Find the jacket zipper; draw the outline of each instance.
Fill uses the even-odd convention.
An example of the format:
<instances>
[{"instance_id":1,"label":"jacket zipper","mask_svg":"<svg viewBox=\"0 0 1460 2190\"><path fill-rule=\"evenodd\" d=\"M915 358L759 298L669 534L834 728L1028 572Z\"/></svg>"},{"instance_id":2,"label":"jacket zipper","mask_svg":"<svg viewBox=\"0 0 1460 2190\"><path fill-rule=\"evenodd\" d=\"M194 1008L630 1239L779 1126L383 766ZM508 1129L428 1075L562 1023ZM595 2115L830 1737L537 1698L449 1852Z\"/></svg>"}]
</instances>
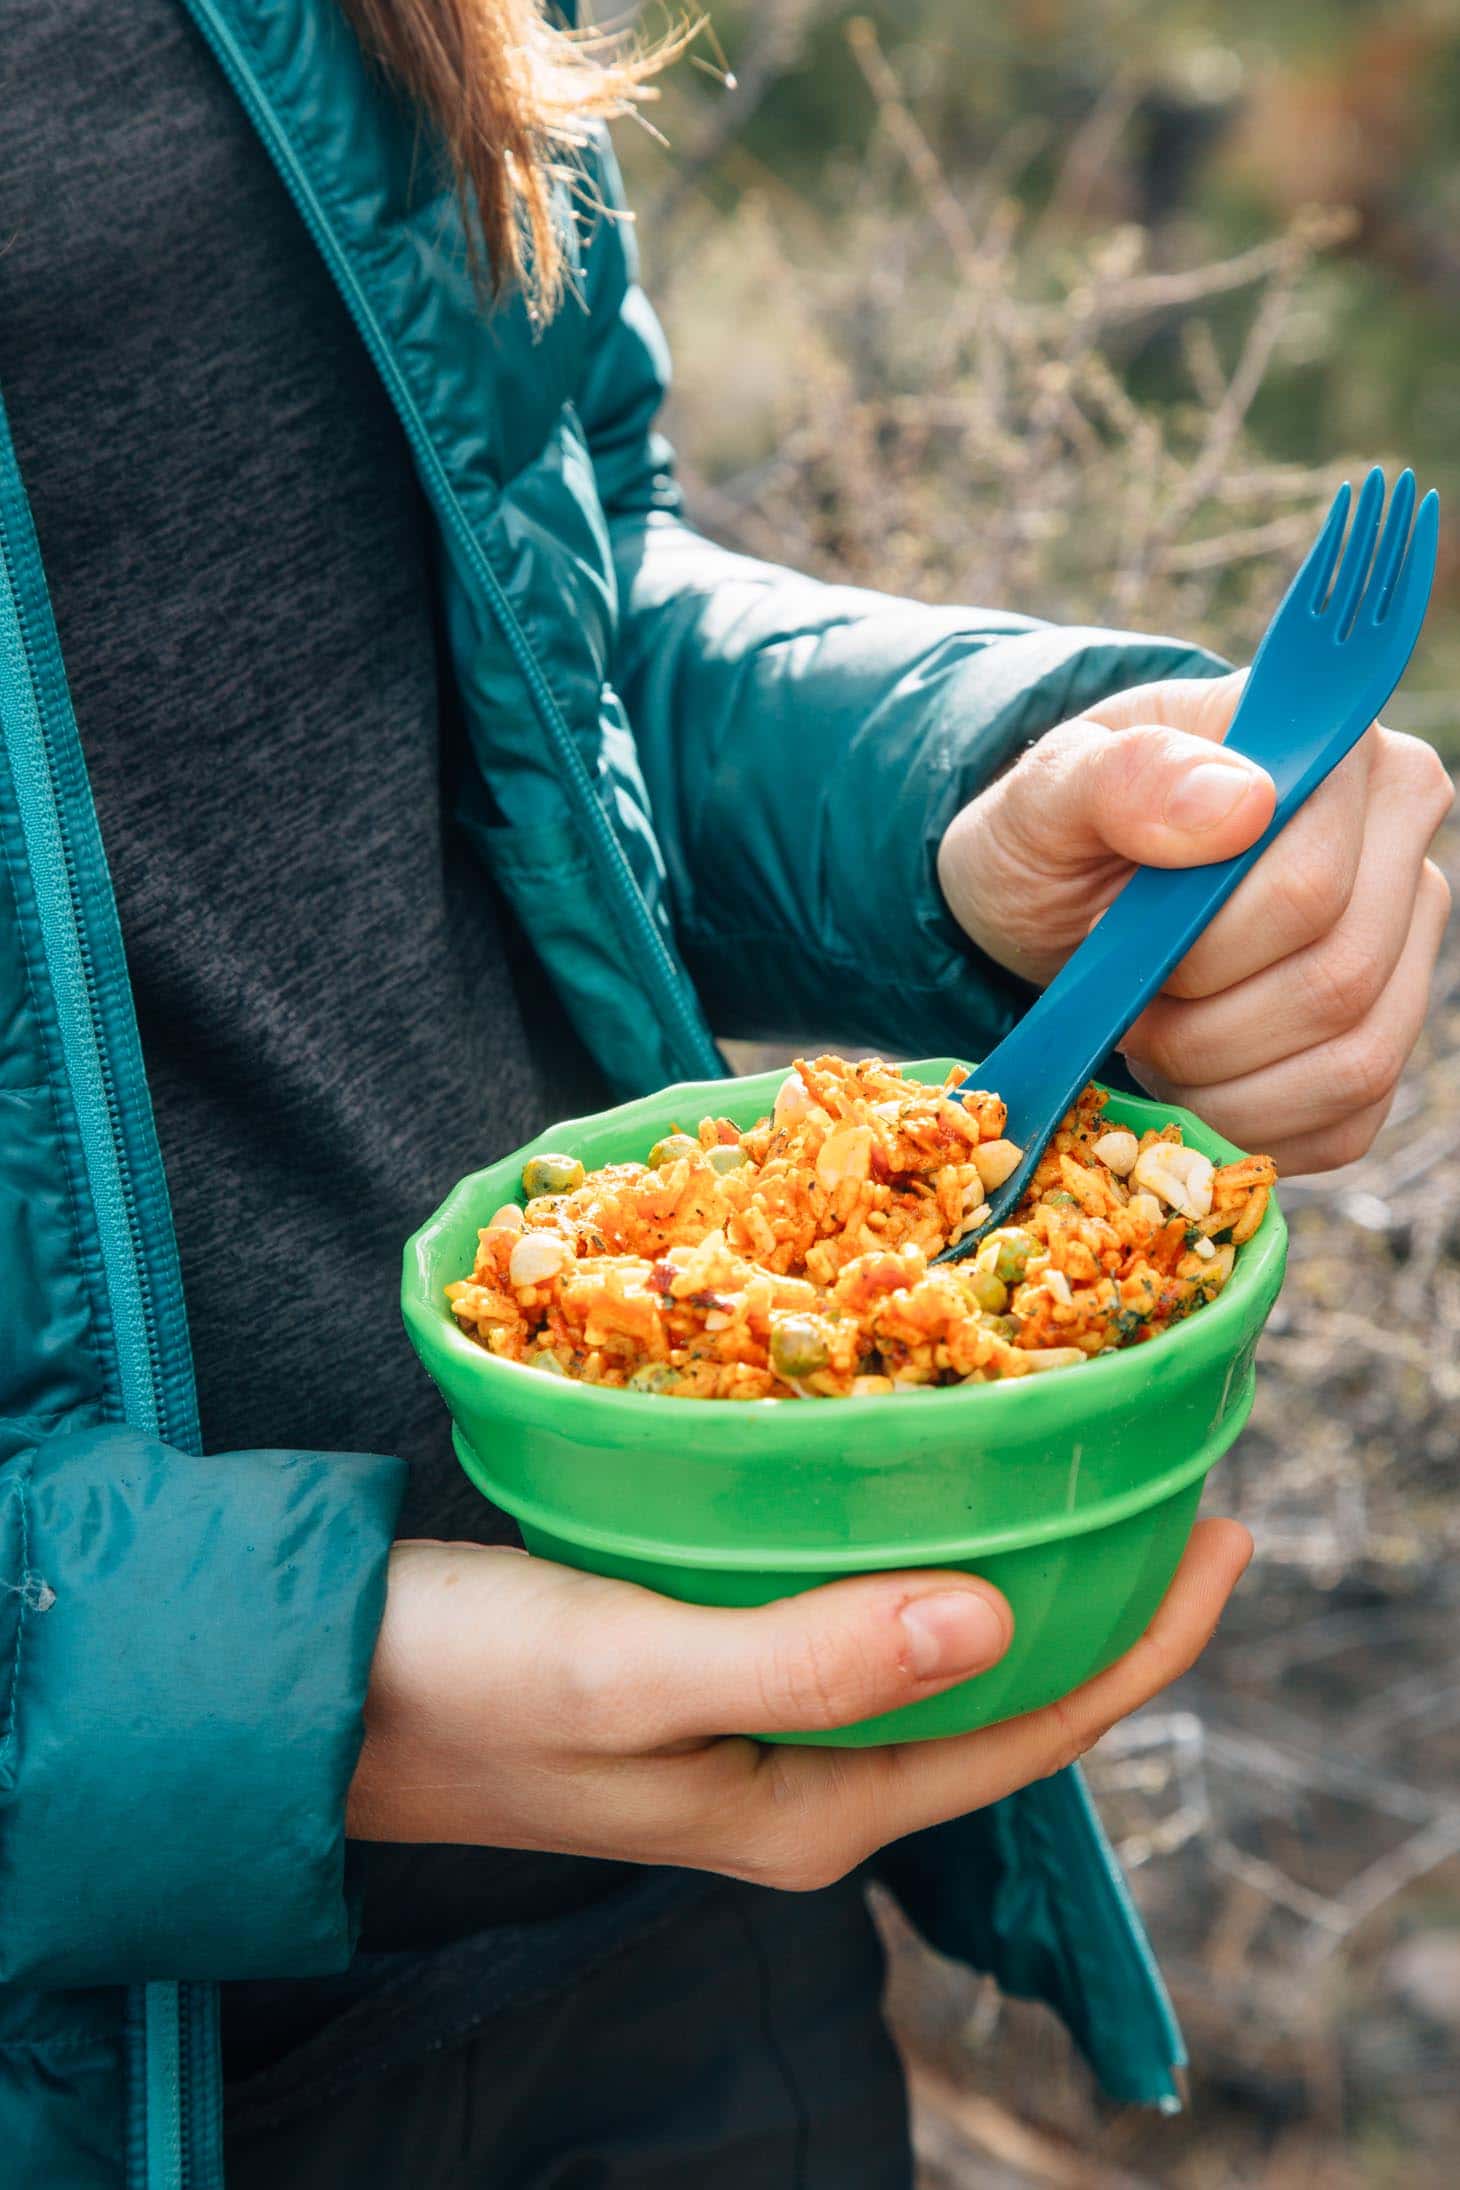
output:
<instances>
[{"instance_id":1,"label":"jacket zipper","mask_svg":"<svg viewBox=\"0 0 1460 2190\"><path fill-rule=\"evenodd\" d=\"M144 2095L146 2127L143 2190L181 2190L188 2180L184 2129L185 2045L179 1986L175 1983L149 1982L143 1988Z\"/></svg>"},{"instance_id":2,"label":"jacket zipper","mask_svg":"<svg viewBox=\"0 0 1460 2190\"><path fill-rule=\"evenodd\" d=\"M327 222L308 175L274 109L266 102L238 35L214 0L183 0L269 152L339 290L394 405L433 503L483 590L532 699L555 760L585 824L599 878L622 923L647 993L657 999L660 1016L680 1036L686 1074L723 1078L726 1066L687 998L685 982L647 908L624 853L594 791L591 777L506 593L482 551L353 264Z\"/></svg>"},{"instance_id":3,"label":"jacket zipper","mask_svg":"<svg viewBox=\"0 0 1460 2190\"><path fill-rule=\"evenodd\" d=\"M37 905L90 1202L105 1275L119 1410L126 1421L155 1432L161 1425L162 1403L155 1321L137 1213L126 1167L110 1065L96 1001L95 972L89 942L80 918L76 858L65 811L50 721L41 698L48 646L38 640L26 603L41 576L32 533L17 537L12 491L0 499L0 541L9 595L11 629L5 633L4 692L7 714L30 734L11 741L11 767L24 838L37 882ZM14 460L6 435L3 451L12 480Z\"/></svg>"},{"instance_id":4,"label":"jacket zipper","mask_svg":"<svg viewBox=\"0 0 1460 2190\"><path fill-rule=\"evenodd\" d=\"M0 609L0 705L11 728L7 741L13 785L30 870L59 1043L106 1292L113 1405L127 1423L155 1434L190 1433L183 1403L170 1404L166 1361L171 1351L176 1391L191 1390L184 1354L162 1339L150 1258L115 1078L114 1051L89 919L95 875L104 872L36 542L4 413L0 405L0 558L6 583ZM145 2190L187 2190L188 2170L181 2108L188 2065L179 1986L159 1983L142 1988L147 2114Z\"/></svg>"}]
</instances>

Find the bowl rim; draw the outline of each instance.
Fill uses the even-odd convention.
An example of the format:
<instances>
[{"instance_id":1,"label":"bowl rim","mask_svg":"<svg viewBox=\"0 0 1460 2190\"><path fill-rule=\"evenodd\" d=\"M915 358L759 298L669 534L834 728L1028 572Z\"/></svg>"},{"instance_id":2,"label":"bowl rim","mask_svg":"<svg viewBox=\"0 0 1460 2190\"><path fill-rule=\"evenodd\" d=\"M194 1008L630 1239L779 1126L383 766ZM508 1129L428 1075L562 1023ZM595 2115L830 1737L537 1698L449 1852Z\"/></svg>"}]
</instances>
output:
<instances>
[{"instance_id":1,"label":"bowl rim","mask_svg":"<svg viewBox=\"0 0 1460 2190\"><path fill-rule=\"evenodd\" d=\"M430 1355L440 1350L486 1384L505 1379L502 1394L549 1393L561 1423L583 1422L606 1406L624 1424L637 1412L662 1422L666 1401L659 1395L584 1383L568 1377L545 1377L541 1371L491 1354L461 1331L443 1296L437 1300L428 1269L432 1246L443 1232L457 1224L488 1178L534 1154L621 1117L627 1128L633 1115L695 1101L721 1108L729 1095L774 1094L786 1071L778 1069L731 1079L681 1082L601 1111L556 1122L514 1151L464 1177L405 1243L400 1304L407 1327L430 1370ZM1099 1354L1081 1369L1080 1389L1105 1406L1118 1406L1123 1394L1135 1399L1149 1380L1153 1346L1167 1362L1195 1344L1209 1351L1231 1327L1235 1359L1246 1314L1275 1269L1279 1283L1288 1245L1286 1225L1275 1192L1255 1234L1238 1253L1232 1276L1215 1301L1150 1343ZM896 1408L898 1421L939 1408L952 1419L956 1409L978 1408L980 1423L992 1429L1012 1401L1028 1411L1030 1378L839 1399L813 1411L844 1423ZM675 1399L675 1408L692 1408L697 1438L717 1419L738 1425L757 1418L784 1421L787 1401L770 1396L755 1400ZM1115 1102L1148 1113L1152 1123L1178 1123L1229 1162L1247 1154L1183 1107L1106 1088ZM903 1072L935 1083L956 1060L929 1058L903 1062ZM1069 1389L1065 1377L1035 1380L1037 1387Z\"/></svg>"}]
</instances>

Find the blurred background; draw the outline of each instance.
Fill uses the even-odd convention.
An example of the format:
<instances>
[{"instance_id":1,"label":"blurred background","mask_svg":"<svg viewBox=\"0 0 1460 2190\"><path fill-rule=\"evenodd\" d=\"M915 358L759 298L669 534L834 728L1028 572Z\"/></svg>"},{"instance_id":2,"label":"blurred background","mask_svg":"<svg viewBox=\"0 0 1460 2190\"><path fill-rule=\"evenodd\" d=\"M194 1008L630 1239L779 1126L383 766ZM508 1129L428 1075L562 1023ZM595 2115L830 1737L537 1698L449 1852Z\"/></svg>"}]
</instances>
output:
<instances>
[{"instance_id":1,"label":"blurred background","mask_svg":"<svg viewBox=\"0 0 1460 2190\"><path fill-rule=\"evenodd\" d=\"M1446 496L1449 524L1434 612L1391 719L1460 757L1460 16L1458 0L1080 0L913 0L857 11L828 0L716 0L712 29L670 75L648 131L619 130L649 283L677 353L672 419L693 514L707 530L758 554L891 591L1197 635L1236 660L1249 652L1337 479L1372 461L1407 460ZM1104 2109L1049 2018L996 1997L889 1927L896 2022L912 2071L924 2185L1413 2190L1460 2180L1460 1656L1456 1455L1460 1392L1460 947L1452 933L1426 1040L1377 1151L1347 1172L1285 1188L1295 1250L1248 1433L1216 1473L1210 1501L1254 1526L1259 1558L1199 1672L1097 1750L1090 1771L1171 1983L1193 2055L1191 2109L1176 2122ZM1452 828L1440 853L1460 881L1460 841Z\"/></svg>"}]
</instances>

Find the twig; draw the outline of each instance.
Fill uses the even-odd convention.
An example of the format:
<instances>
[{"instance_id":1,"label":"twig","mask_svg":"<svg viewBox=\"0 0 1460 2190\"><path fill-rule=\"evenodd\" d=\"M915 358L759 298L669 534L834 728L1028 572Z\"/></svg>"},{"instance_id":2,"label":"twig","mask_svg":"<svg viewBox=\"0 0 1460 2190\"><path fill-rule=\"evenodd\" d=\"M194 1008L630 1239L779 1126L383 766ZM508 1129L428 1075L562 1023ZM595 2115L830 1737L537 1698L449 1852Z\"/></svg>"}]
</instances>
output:
<instances>
[{"instance_id":1,"label":"twig","mask_svg":"<svg viewBox=\"0 0 1460 2190\"><path fill-rule=\"evenodd\" d=\"M853 57L877 105L879 121L893 139L939 230L965 272L971 271L978 258L978 240L969 218L948 184L942 166L932 146L903 97L897 77L884 56L874 24L866 17L853 17L845 25L845 37Z\"/></svg>"},{"instance_id":2,"label":"twig","mask_svg":"<svg viewBox=\"0 0 1460 2190\"><path fill-rule=\"evenodd\" d=\"M1291 256L1295 235L1309 258L1340 243L1353 230L1353 216L1345 209L1322 209L1301 221L1296 229L1223 260L1197 267L1133 277L1100 303L1102 324L1110 328L1152 315L1187 310L1200 303L1268 280L1283 269ZM1029 314L1035 325L1058 317L1058 307L1032 307Z\"/></svg>"},{"instance_id":3,"label":"twig","mask_svg":"<svg viewBox=\"0 0 1460 2190\"><path fill-rule=\"evenodd\" d=\"M686 200L754 115L775 85L798 64L817 19L826 12L830 0L761 0L743 27L740 42L747 56L722 96L716 101L695 141L678 157L672 175L658 195L652 209L652 225L656 233L669 234Z\"/></svg>"},{"instance_id":4,"label":"twig","mask_svg":"<svg viewBox=\"0 0 1460 2190\"><path fill-rule=\"evenodd\" d=\"M1165 551L1166 570L1177 573L1230 569L1234 563L1252 561L1308 544L1312 536L1315 518L1309 509L1255 526L1239 528L1182 544L1170 544Z\"/></svg>"},{"instance_id":5,"label":"twig","mask_svg":"<svg viewBox=\"0 0 1460 2190\"><path fill-rule=\"evenodd\" d=\"M984 2156L1016 2170L1025 2181L1041 2190L1156 2190L1147 2180L1079 2152L1021 2120L987 2096L962 2090L947 2077L918 2062L909 2067L908 2082L914 2113L914 2141L923 2146L930 2123L951 2134L964 2153ZM946 2152L948 2139L939 2139Z\"/></svg>"},{"instance_id":6,"label":"twig","mask_svg":"<svg viewBox=\"0 0 1460 2190\"><path fill-rule=\"evenodd\" d=\"M1436 1821L1360 1872L1333 1904L1336 1923L1328 1927L1329 1937L1316 1933L1309 1943L1307 1958L1312 1966L1329 1958L1345 1939L1386 1903L1460 1853L1460 1813Z\"/></svg>"},{"instance_id":7,"label":"twig","mask_svg":"<svg viewBox=\"0 0 1460 2190\"><path fill-rule=\"evenodd\" d=\"M1092 109L1072 135L1040 223L1041 232L1063 220L1081 217L1085 213L1097 178L1108 169L1114 150L1130 121L1147 86L1143 75L1129 66L1116 72L1097 98Z\"/></svg>"}]
</instances>

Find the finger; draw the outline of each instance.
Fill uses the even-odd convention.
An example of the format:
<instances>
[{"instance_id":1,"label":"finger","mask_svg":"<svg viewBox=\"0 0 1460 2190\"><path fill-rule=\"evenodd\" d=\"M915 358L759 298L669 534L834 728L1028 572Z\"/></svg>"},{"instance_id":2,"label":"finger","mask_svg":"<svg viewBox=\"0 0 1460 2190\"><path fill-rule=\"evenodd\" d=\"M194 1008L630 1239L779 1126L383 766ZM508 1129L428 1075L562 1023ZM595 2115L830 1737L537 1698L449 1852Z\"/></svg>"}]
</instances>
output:
<instances>
[{"instance_id":1,"label":"finger","mask_svg":"<svg viewBox=\"0 0 1460 2190\"><path fill-rule=\"evenodd\" d=\"M1148 724L1110 732L1082 718L1049 733L1005 779L998 819L1014 853L1036 873L1082 868L1111 856L1137 864L1179 867L1226 859L1247 848L1269 823L1276 799L1272 781L1259 767L1184 730Z\"/></svg>"},{"instance_id":2,"label":"finger","mask_svg":"<svg viewBox=\"0 0 1460 2190\"><path fill-rule=\"evenodd\" d=\"M1395 1098L1393 1091L1380 1102L1353 1113L1320 1132L1289 1139L1277 1138L1269 1149L1282 1179L1329 1172L1359 1161L1368 1152L1392 1110Z\"/></svg>"},{"instance_id":3,"label":"finger","mask_svg":"<svg viewBox=\"0 0 1460 2190\"><path fill-rule=\"evenodd\" d=\"M1229 1080L1342 1035L1376 1005L1402 955L1418 894L1428 884L1425 854L1429 834L1401 801L1371 801L1364 846L1353 894L1337 926L1319 941L1216 993L1194 1001L1163 995L1148 1008L1120 1045L1123 1051L1173 1081L1199 1088Z\"/></svg>"},{"instance_id":4,"label":"finger","mask_svg":"<svg viewBox=\"0 0 1460 2190\"><path fill-rule=\"evenodd\" d=\"M1252 1552L1251 1536L1238 1523L1211 1519L1197 1524L1173 1582L1141 1640L1112 1667L1055 1705L964 1737L853 1752L786 1748L759 1751L754 1781L742 1780L730 1816L726 1866L793 1890L827 1884L889 1841L984 1806L1072 1762L1112 1726L1185 1672L1204 1648Z\"/></svg>"},{"instance_id":5,"label":"finger","mask_svg":"<svg viewBox=\"0 0 1460 2190\"><path fill-rule=\"evenodd\" d=\"M1131 861L1181 865L1219 859L1245 847L1267 825L1273 793L1267 777L1230 755L1215 762L1211 748L1225 734L1242 680L1240 676L1217 681L1177 680L1123 694L1050 733L954 818L938 847L938 879L949 908L966 933L1007 968L1034 982L1046 982L1127 879ZM1226 818L1212 827L1210 815L1226 805ZM1214 801L1199 818L1202 796Z\"/></svg>"},{"instance_id":6,"label":"finger","mask_svg":"<svg viewBox=\"0 0 1460 2190\"><path fill-rule=\"evenodd\" d=\"M1012 1616L1002 1594L973 1575L933 1572L848 1579L753 1609L725 1610L684 1605L644 1592L633 1592L595 1636L595 1712L615 1746L658 1746L731 1733L828 1730L933 1694L998 1662L1013 1636Z\"/></svg>"},{"instance_id":7,"label":"finger","mask_svg":"<svg viewBox=\"0 0 1460 2190\"><path fill-rule=\"evenodd\" d=\"M1424 1023L1432 974L1449 910L1449 892L1437 871L1427 866L1400 961L1376 1006L1349 1032L1295 1056L1219 1084L1200 1088L1170 1081L1132 1059L1135 1076L1159 1099L1191 1108L1240 1147L1269 1149L1280 1138L1291 1162L1312 1140L1389 1101Z\"/></svg>"},{"instance_id":8,"label":"finger","mask_svg":"<svg viewBox=\"0 0 1460 2190\"><path fill-rule=\"evenodd\" d=\"M1364 837L1373 732L1369 733L1312 795L1245 878L1166 983L1167 994L1195 999L1218 993L1326 935L1342 917L1355 887Z\"/></svg>"},{"instance_id":9,"label":"finger","mask_svg":"<svg viewBox=\"0 0 1460 2190\"><path fill-rule=\"evenodd\" d=\"M1227 736L1248 672L1244 669L1215 678L1166 679L1126 689L1085 710L1086 718L1110 730L1125 730L1143 724L1155 724L1184 730L1211 743L1221 743Z\"/></svg>"},{"instance_id":10,"label":"finger","mask_svg":"<svg viewBox=\"0 0 1460 2190\"><path fill-rule=\"evenodd\" d=\"M1110 1729L1187 1672L1208 1644L1232 1592L1252 1557L1251 1533L1235 1520L1209 1519L1197 1523L1171 1585L1141 1639L1112 1666L1057 1703L957 1741L879 1752L892 1763L896 1800L878 1824L890 1824L889 1839L995 1800L1079 1759ZM976 1764L972 1797L967 1763ZM967 1760L953 1753L967 1744Z\"/></svg>"}]
</instances>

